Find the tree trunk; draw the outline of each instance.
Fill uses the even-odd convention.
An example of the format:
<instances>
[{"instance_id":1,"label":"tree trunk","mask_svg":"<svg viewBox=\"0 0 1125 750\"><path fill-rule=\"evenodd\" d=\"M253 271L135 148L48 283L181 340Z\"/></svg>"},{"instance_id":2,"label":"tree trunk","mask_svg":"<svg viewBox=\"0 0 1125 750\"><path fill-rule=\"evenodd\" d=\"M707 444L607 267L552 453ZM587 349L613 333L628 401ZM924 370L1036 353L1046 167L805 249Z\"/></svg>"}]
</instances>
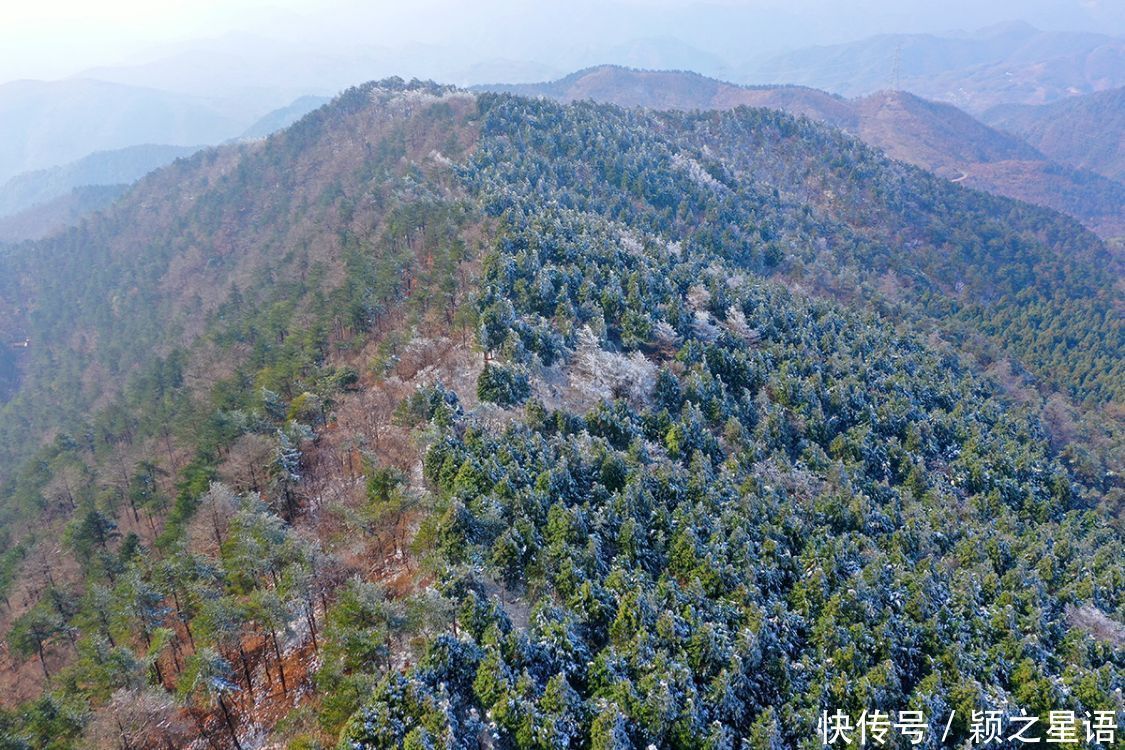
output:
<instances>
[{"instance_id":1,"label":"tree trunk","mask_svg":"<svg viewBox=\"0 0 1125 750\"><path fill-rule=\"evenodd\" d=\"M190 645L194 652L196 649L192 631L189 623L189 619L183 615L176 587L172 585L172 594L176 612L177 619L182 623Z\"/></svg>"},{"instance_id":2,"label":"tree trunk","mask_svg":"<svg viewBox=\"0 0 1125 750\"><path fill-rule=\"evenodd\" d=\"M173 664L176 675L178 675L183 671L182 662L182 656L178 637L173 636L170 640L172 648Z\"/></svg>"},{"instance_id":3,"label":"tree trunk","mask_svg":"<svg viewBox=\"0 0 1125 750\"><path fill-rule=\"evenodd\" d=\"M275 654L277 659L278 669L283 694L287 694L287 685L283 663L283 659L276 633L276 631L271 628L271 636Z\"/></svg>"},{"instance_id":4,"label":"tree trunk","mask_svg":"<svg viewBox=\"0 0 1125 750\"><path fill-rule=\"evenodd\" d=\"M132 750L132 747L129 741L124 727L119 719L114 719L117 726L121 743L122 750Z\"/></svg>"},{"instance_id":5,"label":"tree trunk","mask_svg":"<svg viewBox=\"0 0 1125 750\"><path fill-rule=\"evenodd\" d=\"M310 634L315 652L319 650L317 638L317 632L314 615L311 607L306 603L305 608L307 620L310 628Z\"/></svg>"},{"instance_id":6,"label":"tree trunk","mask_svg":"<svg viewBox=\"0 0 1125 750\"><path fill-rule=\"evenodd\" d=\"M43 672L47 681L50 682L51 676L47 667L45 657L43 645L42 641L37 641L37 651L41 666Z\"/></svg>"},{"instance_id":7,"label":"tree trunk","mask_svg":"<svg viewBox=\"0 0 1125 750\"><path fill-rule=\"evenodd\" d=\"M242 747L238 739L237 732L232 718L228 708L221 694L218 697L218 702L230 732L232 740L235 746L236 750L242 750Z\"/></svg>"},{"instance_id":8,"label":"tree trunk","mask_svg":"<svg viewBox=\"0 0 1125 750\"><path fill-rule=\"evenodd\" d=\"M240 642L238 648L241 663L245 677L249 694L253 698L253 688L250 668L249 667L247 656Z\"/></svg>"}]
</instances>

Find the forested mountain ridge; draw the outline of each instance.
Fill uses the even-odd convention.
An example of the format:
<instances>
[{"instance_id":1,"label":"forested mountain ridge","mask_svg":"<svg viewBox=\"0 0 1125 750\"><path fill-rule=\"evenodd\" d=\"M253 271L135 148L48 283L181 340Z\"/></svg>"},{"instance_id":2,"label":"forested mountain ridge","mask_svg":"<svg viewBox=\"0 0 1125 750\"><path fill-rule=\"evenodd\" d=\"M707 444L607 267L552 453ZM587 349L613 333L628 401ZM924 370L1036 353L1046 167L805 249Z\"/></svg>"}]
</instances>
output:
<instances>
[{"instance_id":1,"label":"forested mountain ridge","mask_svg":"<svg viewBox=\"0 0 1125 750\"><path fill-rule=\"evenodd\" d=\"M3 408L16 417L5 422L38 432L79 419L93 405L118 393L139 367L198 341L214 322L224 335L239 309L248 314L260 304L261 325L282 330L309 314L308 305L317 304L331 311L333 332L348 330L351 323L340 316L362 317L365 311L341 309L337 300L326 299L346 278L348 222L372 221L351 231L366 237L376 230L372 206L316 206L348 185L388 179L399 150L424 139L420 131L384 133L381 128L404 128L402 117L358 121L344 99L329 113L315 114L275 138L262 142L208 150L150 175L105 215L32 248L11 252L6 259L5 299L26 301L23 307L5 316L5 328L34 342L27 350L29 381L49 380L52 391L65 383L66 387L41 397L53 412L41 423L26 425L43 414L17 399ZM441 131L431 146L456 147L459 133ZM70 357L61 364L51 346L63 343L70 348ZM22 440L13 436L5 448L18 450ZM327 227L317 221L326 208L331 210ZM263 334L252 330L243 332L252 342ZM375 144L386 144L387 153L374 152ZM196 359L195 367L214 367Z\"/></svg>"},{"instance_id":2,"label":"forested mountain ridge","mask_svg":"<svg viewBox=\"0 0 1125 750\"><path fill-rule=\"evenodd\" d=\"M24 686L41 670L44 695L0 716L0 734L15 747L189 744L239 747L268 738L298 747L342 746L720 746L744 735L765 746L804 746L820 706L922 705L932 710L999 700L1030 709L1112 707L1122 668L1114 641L1076 621L1121 622L1120 532L1106 516L1119 492L1099 461L1041 422L1052 385L1098 409L1120 400L1121 326L1113 311L1117 262L1097 238L1055 213L953 186L821 125L768 110L661 114L466 92L392 80L357 88L262 143L209 150L146 178L107 214L47 242L4 249L3 322L29 337L18 394L4 406L3 619ZM976 372L980 356L1009 357L1017 374L1002 386Z\"/></svg>"},{"instance_id":3,"label":"forested mountain ridge","mask_svg":"<svg viewBox=\"0 0 1125 750\"><path fill-rule=\"evenodd\" d=\"M512 144L497 161L513 170L505 179L546 191L540 197L596 211L631 225L641 222L668 233L691 231L696 242L733 246L743 267L763 273L786 259L782 272L822 291L854 295L840 287L837 279L852 276L860 289L872 289L887 279L894 299L913 297L936 316L975 320L1024 350L1026 363L1047 378L1057 378L1078 363L1054 358L1069 349L1068 336L1104 338L1095 347L1112 360L1123 331L1111 313L1120 264L1098 239L1059 214L961 188L905 164L891 162L876 151L839 132L771 110L683 113L628 112L580 103L565 109L539 102L530 133L515 119L505 124L520 136L498 142ZM1066 333L1041 328L1027 339L1013 319L1032 308L1042 310L1055 327L1065 316L1046 313L1047 307L1069 306L1084 297L1090 309L1070 312L1077 324ZM565 114L578 120L587 138L579 141L562 134L554 149L533 150L545 126ZM1109 375L1103 398L1117 399L1116 373ZM585 178L593 183L581 192L568 190L569 181ZM653 140L614 138L616 131L642 133ZM538 154L543 161L526 165L527 174L513 171ZM1092 386L1100 377L1071 376ZM625 168L627 155L635 155L638 165ZM669 141L655 134L675 133ZM1001 227L1021 227L1011 234Z\"/></svg>"},{"instance_id":4,"label":"forested mountain ridge","mask_svg":"<svg viewBox=\"0 0 1125 750\"><path fill-rule=\"evenodd\" d=\"M852 100L804 86L741 86L682 71L645 71L606 65L574 73L557 81L537 84L495 85L478 87L485 90L546 97L564 102L590 100L627 107L685 110L732 109L739 106L766 107L804 116L841 128L897 159L901 159L968 186L1052 208L1075 217L1104 237L1125 236L1125 185L1103 177L1105 173L1088 162L1078 166L1060 156L1056 164L1018 137L992 128L951 105L920 98L905 91L879 91ZM1107 143L1123 131L1110 120L1103 126ZM1100 129L1092 124L1084 130Z\"/></svg>"},{"instance_id":5,"label":"forested mountain ridge","mask_svg":"<svg viewBox=\"0 0 1125 750\"><path fill-rule=\"evenodd\" d=\"M845 99L816 89L794 85L758 86L736 85L688 71L639 70L613 65L602 65L575 72L557 81L529 84L491 84L474 87L479 90L530 96L544 96L565 103L588 100L614 104L624 107L642 107L652 109L692 110L730 109L738 106L767 107L804 115L844 128L854 127L857 118Z\"/></svg>"}]
</instances>

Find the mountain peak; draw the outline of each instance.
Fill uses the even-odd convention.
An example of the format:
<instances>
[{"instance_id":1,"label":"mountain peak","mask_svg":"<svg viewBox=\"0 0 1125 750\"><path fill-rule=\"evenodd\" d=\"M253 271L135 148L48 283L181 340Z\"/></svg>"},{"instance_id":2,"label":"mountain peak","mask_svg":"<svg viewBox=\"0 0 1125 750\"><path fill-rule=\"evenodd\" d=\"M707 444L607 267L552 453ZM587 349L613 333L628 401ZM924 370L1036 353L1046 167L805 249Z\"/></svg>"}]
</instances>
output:
<instances>
[{"instance_id":1,"label":"mountain peak","mask_svg":"<svg viewBox=\"0 0 1125 750\"><path fill-rule=\"evenodd\" d=\"M1015 19L1001 22L978 29L971 36L982 39L1001 37L1030 38L1043 32L1040 29L1023 20Z\"/></svg>"}]
</instances>

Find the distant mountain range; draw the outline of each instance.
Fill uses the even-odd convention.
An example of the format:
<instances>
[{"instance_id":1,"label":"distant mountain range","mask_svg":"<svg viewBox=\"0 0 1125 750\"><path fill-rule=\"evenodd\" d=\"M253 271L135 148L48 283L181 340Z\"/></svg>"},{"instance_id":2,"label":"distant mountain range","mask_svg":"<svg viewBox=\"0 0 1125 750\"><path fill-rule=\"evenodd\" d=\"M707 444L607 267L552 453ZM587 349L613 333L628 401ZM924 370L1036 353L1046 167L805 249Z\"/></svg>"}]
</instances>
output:
<instances>
[{"instance_id":1,"label":"distant mountain range","mask_svg":"<svg viewBox=\"0 0 1125 750\"><path fill-rule=\"evenodd\" d=\"M238 135L270 109L245 106L235 101L189 96L172 92L83 79L50 82L18 81L0 85L0 119L4 124L4 138L0 140L0 182L18 174L67 163L97 152L151 143L185 146L217 143Z\"/></svg>"},{"instance_id":2,"label":"distant mountain range","mask_svg":"<svg viewBox=\"0 0 1125 750\"><path fill-rule=\"evenodd\" d=\"M129 184L133 182L154 169L169 163L175 159L195 152L200 146L182 146L151 144L144 144L107 151L99 151L67 164L20 174L0 184L0 217L10 216L31 207L60 197L81 186Z\"/></svg>"},{"instance_id":3,"label":"distant mountain range","mask_svg":"<svg viewBox=\"0 0 1125 750\"><path fill-rule=\"evenodd\" d=\"M880 35L850 43L797 50L749 67L741 78L748 82L776 82L810 86L852 97L890 88L908 90L926 98L950 102L975 114L1004 103L1039 104L1125 85L1125 39L1093 33L1047 32L1019 22L961 35L901 34Z\"/></svg>"},{"instance_id":4,"label":"distant mountain range","mask_svg":"<svg viewBox=\"0 0 1125 750\"><path fill-rule=\"evenodd\" d=\"M612 66L598 66L543 84L491 85L480 89L544 97L564 102L588 99L628 107L688 110L721 109L750 106L778 109L834 125L885 151L889 156L923 167L959 183L1052 208L1070 214L1104 236L1125 235L1125 185L1098 174L1053 161L1021 138L988 126L953 105L929 101L904 91L883 91L852 100L804 86L741 86L682 71L644 71ZM1103 138L1111 140L1123 130L1108 128Z\"/></svg>"},{"instance_id":5,"label":"distant mountain range","mask_svg":"<svg viewBox=\"0 0 1125 750\"><path fill-rule=\"evenodd\" d=\"M845 128L856 125L857 118L850 103L842 97L811 88L798 86L744 86L721 81L688 71L665 71L632 69L614 65L601 65L573 73L557 81L527 84L490 84L474 87L478 90L546 97L565 103L582 100L612 103L625 107L684 110L730 109L739 106L754 106L781 109L797 114L801 114Z\"/></svg>"},{"instance_id":6,"label":"distant mountain range","mask_svg":"<svg viewBox=\"0 0 1125 750\"><path fill-rule=\"evenodd\" d=\"M821 26L840 9L822 9L816 24L780 36L770 33L760 10L729 3L659 4L638 13L635 3L589 1L548 8L546 3L520 10L521 34L497 34L498 23L488 23L489 3L454 10L432 24L437 28L457 17L463 18L451 35L426 34L427 42L385 33L397 11L372 11L371 22L381 27L361 35L350 29L337 29L335 43L313 42L305 26L326 22L323 18L305 19L288 34L276 37L238 32L190 41L156 59L115 66L89 68L81 76L136 87L172 90L202 98L222 96L263 112L304 95L329 95L356 81L391 75L469 85L492 81L534 82L603 62L647 69L682 69L745 84L798 84L854 97L889 88L908 90L926 98L950 102L975 114L1004 103L1037 104L1125 85L1125 41L1117 24L1086 24L1083 32L1043 31L1024 22L1010 22L973 31L855 36L864 32L839 22L828 35ZM567 43L567 34L576 25L583 27L582 44ZM808 47L809 39L852 39L856 41ZM509 23L510 12L499 13Z\"/></svg>"},{"instance_id":7,"label":"distant mountain range","mask_svg":"<svg viewBox=\"0 0 1125 750\"><path fill-rule=\"evenodd\" d=\"M42 237L61 227L72 225L91 212L105 208L131 184L152 171L199 150L202 146L182 146L162 144L143 144L95 152L71 162L19 174L0 184L0 241L15 242ZM264 137L286 127L329 100L323 97L306 96L262 116L235 138L223 140L251 140Z\"/></svg>"}]
</instances>

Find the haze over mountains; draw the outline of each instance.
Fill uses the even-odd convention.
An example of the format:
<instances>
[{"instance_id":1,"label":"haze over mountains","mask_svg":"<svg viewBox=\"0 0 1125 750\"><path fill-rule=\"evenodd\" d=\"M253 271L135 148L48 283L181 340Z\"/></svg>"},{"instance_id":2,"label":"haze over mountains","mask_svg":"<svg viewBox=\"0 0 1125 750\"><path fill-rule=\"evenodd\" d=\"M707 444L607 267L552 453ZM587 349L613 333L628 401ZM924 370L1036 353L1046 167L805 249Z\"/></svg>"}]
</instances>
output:
<instances>
[{"instance_id":1,"label":"haze over mountains","mask_svg":"<svg viewBox=\"0 0 1125 750\"><path fill-rule=\"evenodd\" d=\"M20 173L65 164L96 152L147 144L163 144L173 146L197 146L221 141L238 134L266 110L249 114L237 103L219 99L188 96L164 90L137 87L89 79L60 81L18 81L0 84L0 120L3 124L4 137L0 143L0 182Z\"/></svg>"},{"instance_id":2,"label":"haze over mountains","mask_svg":"<svg viewBox=\"0 0 1125 750\"><path fill-rule=\"evenodd\" d=\"M0 85L0 117L7 135L0 147L0 184L25 172L59 166L94 153L148 144L183 147L218 143L234 137L259 137L291 121L353 82L387 75L416 76L459 84L517 83L557 78L565 96L651 107L769 106L805 114L846 129L897 156L973 185L1065 210L1106 235L1121 232L1114 187L1091 175L1120 178L1121 95L1106 94L1090 105L1070 104L1066 116L1077 119L1083 106L1090 110L1085 121L1107 123L1103 128L1050 129L1061 110L1045 110L1037 127L1011 107L1061 101L1125 85L1124 40L1088 29L1125 27L1112 8L1071 9L1069 19L1085 17L1086 31L1044 31L1022 22L1001 23L973 32L888 33L848 42L798 49L800 34L781 31L803 19L806 40L844 34L849 22L841 16L836 29L798 5L789 16L737 6L671 3L640 14L628 3L580 3L566 9L549 2L519 17L527 34L498 37L487 19L507 12L499 0L469 14L434 1L445 12L429 29L403 10L360 11L347 26L327 15L284 14L253 32L231 31L209 38L182 41L119 64L84 67L75 78L52 82L18 81ZM892 100L880 94L860 106L821 92L862 98L896 86L923 98L955 104L1020 137L1039 152L971 154L1002 142L952 110L937 110L902 95ZM590 69L562 78L567 71L602 62L655 70L688 70L717 76L735 84L665 76L648 82L598 81ZM1046 5L1023 8L1030 16L1049 23L1053 17ZM87 185L116 184L110 170ZM16 199L6 198L0 216L11 216ZM574 37L578 23L598 30ZM986 18L966 7L961 18ZM1090 130L1096 137L1074 137Z\"/></svg>"},{"instance_id":3,"label":"haze over mountains","mask_svg":"<svg viewBox=\"0 0 1125 750\"><path fill-rule=\"evenodd\" d=\"M52 155L75 153L98 144L126 142L150 136L203 144L237 139L252 140L284 128L328 100L324 97L306 96L254 119L243 129L240 125L253 110L220 122L193 116L199 112L185 111L177 95L164 92L126 90L140 98L130 96L84 101L81 95L68 107L54 99L68 100L71 91L99 90L101 86L85 80L51 85L52 92L35 106L21 107L22 86L14 86L17 95L0 86L0 109L6 105L13 122L23 116L26 131L11 133L7 145L10 154L22 153L17 159L34 162L54 161ZM89 213L105 207L130 184L151 171L198 150L201 145L171 145L163 143L142 143L109 150L97 150L69 163L22 172L0 183L0 241L12 242L39 237L76 222ZM153 99L164 102L143 122L132 119L136 109L149 107ZM129 121L131 127L123 132L113 130L118 117ZM89 129L79 125L88 119L100 120L101 127ZM104 89L121 95L125 89L115 86ZM102 107L111 114L102 122Z\"/></svg>"},{"instance_id":4,"label":"haze over mountains","mask_svg":"<svg viewBox=\"0 0 1125 750\"><path fill-rule=\"evenodd\" d=\"M905 89L925 98L950 102L974 114L1005 103L1040 104L1125 85L1125 39L1103 34L1041 31L1024 23L1010 23L968 34L948 35L920 34L884 35L849 43L794 51L755 66L740 80L779 82L808 85L852 97L887 89Z\"/></svg>"},{"instance_id":5,"label":"haze over mountains","mask_svg":"<svg viewBox=\"0 0 1125 750\"><path fill-rule=\"evenodd\" d=\"M638 68L690 70L737 83L805 85L852 97L892 88L906 89L926 98L950 102L975 114L1002 103L1037 104L1125 85L1125 42L1109 23L1088 31L1046 31L1024 22L1007 22L972 31L864 35L818 47L799 40L824 36L815 26L789 36L770 36L770 16L732 4L653 8L640 15L629 3L579 3L572 8L546 3L518 14L525 33L498 36L488 20L487 5L466 16L453 8L430 33L405 27L397 37L389 32L396 20L381 9L373 15L368 34L326 26L324 41L315 42L322 19L307 21L312 41L303 42L280 28L276 35L238 32L182 43L175 52L127 64L82 69L82 77L209 97L221 94L276 107L303 94L324 95L336 92L354 80L390 75L438 80L460 85L543 80L602 63ZM576 26L599 30L574 42Z\"/></svg>"},{"instance_id":6,"label":"haze over mountains","mask_svg":"<svg viewBox=\"0 0 1125 750\"><path fill-rule=\"evenodd\" d=\"M513 0L482 0L469 6L449 0L421 0L410 7L353 0L336 0L328 7L299 0L277 0L272 13L249 11L237 3L210 3L204 12L186 13L177 7L147 12L169 26L138 40L127 39L134 10L124 10L112 33L123 38L118 56L96 56L82 49L96 23L73 29L55 24L55 49L48 50L21 42L19 12L9 18L11 61L0 58L0 77L56 77L79 74L132 84L211 94L217 84L248 91L284 88L290 81L306 89L312 84L334 91L356 80L392 74L464 83L542 80L602 62L653 68L683 68L744 83L748 70L811 45L830 46L898 34L933 37L942 48L933 57L943 65L965 59L965 39L996 37L998 28L1011 36L1028 36L1010 22L1021 17L1037 28L1121 36L1125 33L1125 12L1119 4L1097 0L995 0L985 3L958 0L927 6L875 0L860 9L853 4L828 4L814 0L711 0L545 0L531 5ZM992 54L988 41L968 63L995 63L1011 51L1011 40ZM1066 51L1052 43L1037 50L1044 59ZM483 79L468 75L474 70L492 74ZM889 76L892 57L881 62ZM107 26L115 5L107 5ZM504 63L508 72L495 75Z\"/></svg>"}]
</instances>

